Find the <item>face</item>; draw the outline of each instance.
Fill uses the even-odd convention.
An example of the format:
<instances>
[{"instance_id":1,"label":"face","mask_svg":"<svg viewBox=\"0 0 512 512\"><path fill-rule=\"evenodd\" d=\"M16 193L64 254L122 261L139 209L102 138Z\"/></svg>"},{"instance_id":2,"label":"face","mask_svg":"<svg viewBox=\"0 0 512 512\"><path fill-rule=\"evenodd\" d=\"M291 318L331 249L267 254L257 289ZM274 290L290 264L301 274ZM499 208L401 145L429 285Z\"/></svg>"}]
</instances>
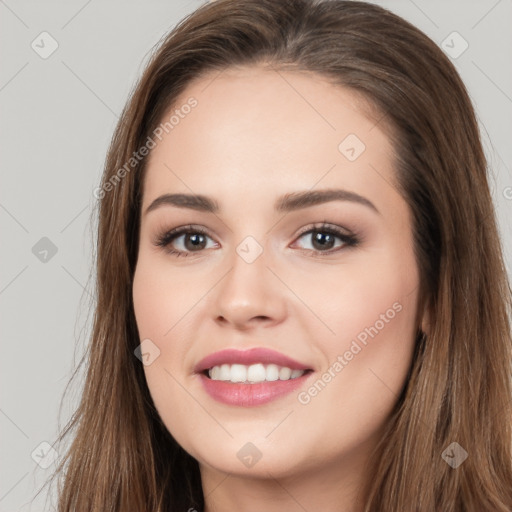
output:
<instances>
[{"instance_id":1,"label":"face","mask_svg":"<svg viewBox=\"0 0 512 512\"><path fill-rule=\"evenodd\" d=\"M359 468L374 447L404 385L411 363L418 318L417 314L419 275L414 255L411 217L407 204L396 189L391 144L375 122L363 115L357 95L311 74L242 68L200 78L188 87L162 122L178 110L171 129L159 131L149 158L144 181L138 260L134 277L133 296L137 324L146 359L144 369L150 393L163 422L180 445L199 461L202 473L218 471L263 478L269 474L278 477L319 473L324 467ZM207 369L217 367L210 378Z\"/></svg>"}]
</instances>

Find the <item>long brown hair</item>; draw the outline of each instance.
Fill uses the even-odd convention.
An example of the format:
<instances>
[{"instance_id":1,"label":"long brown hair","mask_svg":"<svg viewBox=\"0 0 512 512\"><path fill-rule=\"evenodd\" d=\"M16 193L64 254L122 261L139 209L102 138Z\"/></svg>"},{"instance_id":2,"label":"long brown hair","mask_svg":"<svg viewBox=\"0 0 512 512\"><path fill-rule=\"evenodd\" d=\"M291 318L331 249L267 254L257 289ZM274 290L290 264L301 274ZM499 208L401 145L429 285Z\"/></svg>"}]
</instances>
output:
<instances>
[{"instance_id":1,"label":"long brown hair","mask_svg":"<svg viewBox=\"0 0 512 512\"><path fill-rule=\"evenodd\" d=\"M87 372L80 405L58 440L74 436L53 477L60 474L58 512L131 512L203 510L204 502L198 464L169 434L151 401L142 366L134 351L139 343L132 302L132 280L137 259L142 182L145 160L129 161L152 134L171 105L193 79L234 66L260 65L315 73L334 84L356 91L368 101L368 112L387 132L395 150L396 185L412 211L416 256L421 276L421 303L430 310L431 329L418 337L408 381L375 451L364 492L365 512L510 512L512 508L512 373L511 296L487 178L487 166L472 105L456 69L435 43L415 27L382 7L357 1L285 0L220 0L204 5L186 18L159 44L123 112L108 152L102 184L97 195L100 199L97 247L96 305L92 335L87 351ZM455 441L469 455L456 469L443 456Z\"/></svg>"}]
</instances>

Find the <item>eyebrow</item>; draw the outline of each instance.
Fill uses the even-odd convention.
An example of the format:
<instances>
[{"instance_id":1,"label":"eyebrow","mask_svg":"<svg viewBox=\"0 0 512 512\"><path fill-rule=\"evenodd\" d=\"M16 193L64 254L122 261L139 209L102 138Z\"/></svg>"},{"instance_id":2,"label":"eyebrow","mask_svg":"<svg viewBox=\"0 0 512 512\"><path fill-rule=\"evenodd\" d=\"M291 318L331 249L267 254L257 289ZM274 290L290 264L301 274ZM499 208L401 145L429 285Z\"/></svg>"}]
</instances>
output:
<instances>
[{"instance_id":1,"label":"eyebrow","mask_svg":"<svg viewBox=\"0 0 512 512\"><path fill-rule=\"evenodd\" d=\"M327 189L323 190L292 192L279 197L273 206L277 212L290 212L336 200L341 201L347 201L361 204L380 214L379 210L375 206L370 200L356 193L341 189ZM164 194L155 199L146 209L145 214L162 206L167 205L211 213L218 213L220 210L219 204L211 197L199 194L187 194L180 193L176 194Z\"/></svg>"}]
</instances>

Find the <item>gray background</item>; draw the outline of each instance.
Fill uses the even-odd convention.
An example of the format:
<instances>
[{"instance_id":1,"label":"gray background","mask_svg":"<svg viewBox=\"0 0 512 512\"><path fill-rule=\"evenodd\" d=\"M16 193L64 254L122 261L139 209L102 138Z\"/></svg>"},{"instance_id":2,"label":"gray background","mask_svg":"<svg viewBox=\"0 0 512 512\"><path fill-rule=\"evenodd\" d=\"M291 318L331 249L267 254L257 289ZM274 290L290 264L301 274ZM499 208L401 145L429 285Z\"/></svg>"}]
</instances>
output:
<instances>
[{"instance_id":1,"label":"gray background","mask_svg":"<svg viewBox=\"0 0 512 512\"><path fill-rule=\"evenodd\" d=\"M45 493L29 504L36 490L55 467L42 468L53 460L47 444L54 444L59 426L63 426L78 401L80 386L75 384L69 391L59 416L61 398L75 364L80 360L90 329L89 305L92 287L92 212L96 202L91 192L98 184L109 140L127 96L146 63L149 51L180 19L200 5L202 1L125 1L73 0L68 2L0 0L0 34L2 63L0 73L1 164L0 223L2 232L3 262L0 269L0 293L2 337L0 416L1 440L0 511L48 510L44 503ZM469 90L479 118L484 144L492 172L491 187L499 218L509 276L512 258L512 115L511 31L512 7L511 0L445 1L405 0L376 2L403 16L429 35L439 46L455 30L470 44L466 51L453 60ZM51 49L51 39L39 35L46 30L59 45L56 51L44 60L31 46L32 41L40 53ZM455 52L461 50L461 39L447 39Z\"/></svg>"}]
</instances>

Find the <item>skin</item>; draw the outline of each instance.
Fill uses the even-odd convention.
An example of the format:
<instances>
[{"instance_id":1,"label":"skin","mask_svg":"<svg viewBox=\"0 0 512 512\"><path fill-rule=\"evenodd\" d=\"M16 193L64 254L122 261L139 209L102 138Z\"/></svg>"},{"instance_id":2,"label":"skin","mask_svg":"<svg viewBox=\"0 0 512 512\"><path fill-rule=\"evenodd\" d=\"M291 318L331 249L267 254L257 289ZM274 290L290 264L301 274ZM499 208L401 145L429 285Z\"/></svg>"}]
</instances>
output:
<instances>
[{"instance_id":1,"label":"skin","mask_svg":"<svg viewBox=\"0 0 512 512\"><path fill-rule=\"evenodd\" d=\"M144 182L139 253L132 291L140 340L149 338L161 352L144 370L149 390L163 422L180 445L199 461L207 511L294 511L313 510L355 512L362 509L356 491L365 481L365 466L405 383L412 360L415 332L425 319L418 311L419 273L413 250L411 216L408 206L394 186L393 152L386 134L364 114L357 94L311 74L253 67L232 69L203 77L190 84L172 108L180 108L192 95L199 102L151 151ZM226 348L246 349L255 347L272 348L315 369L301 389L264 405L248 408L221 404L207 395L192 368L204 356ZM354 192L370 200L379 212L353 201L332 201L285 213L274 212L275 199L290 192L338 188ZM217 214L166 205L144 212L157 197L170 193L195 193L213 197L221 209ZM204 227L208 233L201 250L193 252L193 245L181 235L172 242L172 248L190 253L188 257L176 257L154 243L163 232L188 224ZM337 237L325 250L337 251L325 256L311 234L301 235L301 230L325 221L361 238L358 247L348 247ZM355 356L337 373L332 366L350 347L353 340L397 303L401 308ZM352 162L337 148L348 134L356 134L367 148ZM249 235L264 249L251 264L237 254L237 246ZM309 389L330 368L335 377L305 405L298 400L298 393ZM261 452L261 459L250 468L242 464L236 453L250 441Z\"/></svg>"}]
</instances>

